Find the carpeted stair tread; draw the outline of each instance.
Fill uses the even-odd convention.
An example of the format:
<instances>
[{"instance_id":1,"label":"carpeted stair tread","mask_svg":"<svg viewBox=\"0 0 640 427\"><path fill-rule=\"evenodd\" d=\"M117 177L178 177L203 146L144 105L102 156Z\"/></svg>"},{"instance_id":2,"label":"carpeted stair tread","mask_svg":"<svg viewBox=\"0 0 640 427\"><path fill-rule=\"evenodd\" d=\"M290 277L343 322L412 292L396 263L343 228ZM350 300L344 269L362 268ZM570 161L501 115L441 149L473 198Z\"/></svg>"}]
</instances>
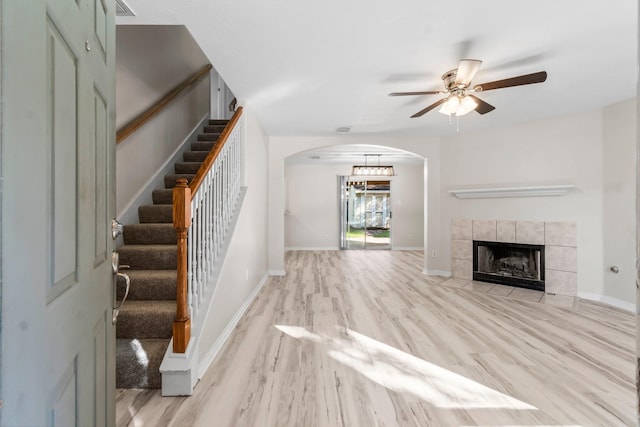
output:
<instances>
[{"instance_id":1,"label":"carpeted stair tread","mask_svg":"<svg viewBox=\"0 0 640 427\"><path fill-rule=\"evenodd\" d=\"M125 244L177 244L176 231L172 223L143 223L141 224L124 225L123 238Z\"/></svg>"},{"instance_id":2,"label":"carpeted stair tread","mask_svg":"<svg viewBox=\"0 0 640 427\"><path fill-rule=\"evenodd\" d=\"M176 270L133 270L121 269L121 271L127 274L130 278L130 289L127 301L160 300L167 301L176 300L176 288L177 274ZM118 276L117 291L117 300L122 301L126 287L124 280Z\"/></svg>"},{"instance_id":3,"label":"carpeted stair tread","mask_svg":"<svg viewBox=\"0 0 640 427\"><path fill-rule=\"evenodd\" d=\"M215 141L203 141L205 142L199 141L201 142L192 142L190 146L192 151L202 151L207 152L211 151L216 143Z\"/></svg>"},{"instance_id":4,"label":"carpeted stair tread","mask_svg":"<svg viewBox=\"0 0 640 427\"><path fill-rule=\"evenodd\" d=\"M120 309L116 331L116 338L163 338L170 339L172 335L172 327L176 314L176 301L141 301L133 300L124 302Z\"/></svg>"},{"instance_id":5,"label":"carpeted stair tread","mask_svg":"<svg viewBox=\"0 0 640 427\"><path fill-rule=\"evenodd\" d=\"M225 119L210 119L208 123L210 125L221 125L219 124L225 125L229 123L229 120Z\"/></svg>"},{"instance_id":6,"label":"carpeted stair tread","mask_svg":"<svg viewBox=\"0 0 640 427\"><path fill-rule=\"evenodd\" d=\"M161 388L161 375L159 368L165 353L170 343L170 339L116 339L116 388Z\"/></svg>"},{"instance_id":7,"label":"carpeted stair tread","mask_svg":"<svg viewBox=\"0 0 640 427\"><path fill-rule=\"evenodd\" d=\"M222 124L217 124L211 125L211 124L207 126L204 126L204 133L214 133L221 134L223 131L226 125Z\"/></svg>"},{"instance_id":8,"label":"carpeted stair tread","mask_svg":"<svg viewBox=\"0 0 640 427\"><path fill-rule=\"evenodd\" d=\"M221 133L216 132L214 133L206 133L198 134L197 139L197 141L217 141Z\"/></svg>"},{"instance_id":9,"label":"carpeted stair tread","mask_svg":"<svg viewBox=\"0 0 640 427\"><path fill-rule=\"evenodd\" d=\"M145 205L139 207L138 210L139 219L140 223L173 223L173 205Z\"/></svg>"},{"instance_id":10,"label":"carpeted stair tread","mask_svg":"<svg viewBox=\"0 0 640 427\"><path fill-rule=\"evenodd\" d=\"M210 149L209 151L187 151L183 153L183 157L184 161L191 162L203 162L206 158L209 153Z\"/></svg>"},{"instance_id":11,"label":"carpeted stair tread","mask_svg":"<svg viewBox=\"0 0 640 427\"><path fill-rule=\"evenodd\" d=\"M152 191L152 199L154 204L159 205L171 205L173 202L173 189L156 189Z\"/></svg>"},{"instance_id":12,"label":"carpeted stair tread","mask_svg":"<svg viewBox=\"0 0 640 427\"><path fill-rule=\"evenodd\" d=\"M176 174L196 174L203 162L176 162L174 168Z\"/></svg>"},{"instance_id":13,"label":"carpeted stair tread","mask_svg":"<svg viewBox=\"0 0 640 427\"><path fill-rule=\"evenodd\" d=\"M164 179L165 187L168 188L173 188L175 187L178 180L179 179L186 179L188 184L195 176L195 174L167 174L169 175L165 175Z\"/></svg>"},{"instance_id":14,"label":"carpeted stair tread","mask_svg":"<svg viewBox=\"0 0 640 427\"><path fill-rule=\"evenodd\" d=\"M176 270L177 266L177 245L125 245L118 247L120 265L129 265L131 270Z\"/></svg>"}]
</instances>

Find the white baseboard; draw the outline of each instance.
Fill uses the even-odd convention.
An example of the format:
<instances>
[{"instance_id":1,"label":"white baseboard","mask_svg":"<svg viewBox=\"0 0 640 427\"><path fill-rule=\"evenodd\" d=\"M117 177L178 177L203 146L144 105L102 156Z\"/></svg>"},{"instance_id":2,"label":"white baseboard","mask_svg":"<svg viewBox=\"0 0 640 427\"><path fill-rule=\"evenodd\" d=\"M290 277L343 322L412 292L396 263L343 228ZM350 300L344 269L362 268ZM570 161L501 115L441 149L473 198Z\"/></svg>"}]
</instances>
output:
<instances>
[{"instance_id":1,"label":"white baseboard","mask_svg":"<svg viewBox=\"0 0 640 427\"><path fill-rule=\"evenodd\" d=\"M581 298L606 304L623 310L632 313L636 313L636 305L632 303L615 298L604 295L597 294L593 293L583 292L578 292L578 296Z\"/></svg>"},{"instance_id":2,"label":"white baseboard","mask_svg":"<svg viewBox=\"0 0 640 427\"><path fill-rule=\"evenodd\" d=\"M435 270L425 269L421 272L426 275L440 276L447 277L451 277L452 273L449 271L439 270Z\"/></svg>"},{"instance_id":3,"label":"white baseboard","mask_svg":"<svg viewBox=\"0 0 640 427\"><path fill-rule=\"evenodd\" d=\"M285 247L285 251L333 251L340 250L340 248L336 246L330 246L328 247ZM424 250L424 247L412 247L392 246L391 250L400 251L409 251Z\"/></svg>"},{"instance_id":4,"label":"white baseboard","mask_svg":"<svg viewBox=\"0 0 640 427\"><path fill-rule=\"evenodd\" d=\"M335 247L331 246L333 247L285 247L285 251L334 251L339 250L339 247Z\"/></svg>"},{"instance_id":5,"label":"white baseboard","mask_svg":"<svg viewBox=\"0 0 640 427\"><path fill-rule=\"evenodd\" d=\"M216 357L231 334L233 330L253 301L268 279L269 275L265 274L258 284L230 320L224 329L200 363L198 371L198 379L202 378L204 374Z\"/></svg>"},{"instance_id":6,"label":"white baseboard","mask_svg":"<svg viewBox=\"0 0 640 427\"><path fill-rule=\"evenodd\" d=\"M286 275L286 271L284 270L269 270L268 273L269 276L284 276Z\"/></svg>"}]
</instances>

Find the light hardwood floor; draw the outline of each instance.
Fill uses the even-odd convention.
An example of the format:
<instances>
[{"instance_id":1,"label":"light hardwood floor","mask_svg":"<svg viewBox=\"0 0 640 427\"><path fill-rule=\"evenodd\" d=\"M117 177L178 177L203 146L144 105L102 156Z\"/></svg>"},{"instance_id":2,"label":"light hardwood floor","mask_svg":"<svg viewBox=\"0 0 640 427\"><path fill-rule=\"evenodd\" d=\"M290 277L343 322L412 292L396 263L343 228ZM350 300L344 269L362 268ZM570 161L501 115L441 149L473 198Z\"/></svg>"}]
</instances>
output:
<instances>
[{"instance_id":1,"label":"light hardwood floor","mask_svg":"<svg viewBox=\"0 0 640 427\"><path fill-rule=\"evenodd\" d=\"M582 300L546 295L536 291L422 275L422 251L299 251L286 253L286 276L270 278L190 398L161 398L159 391L117 390L117 426L297 426L363 426L631 426L636 424L635 353L635 318L632 314Z\"/></svg>"}]
</instances>

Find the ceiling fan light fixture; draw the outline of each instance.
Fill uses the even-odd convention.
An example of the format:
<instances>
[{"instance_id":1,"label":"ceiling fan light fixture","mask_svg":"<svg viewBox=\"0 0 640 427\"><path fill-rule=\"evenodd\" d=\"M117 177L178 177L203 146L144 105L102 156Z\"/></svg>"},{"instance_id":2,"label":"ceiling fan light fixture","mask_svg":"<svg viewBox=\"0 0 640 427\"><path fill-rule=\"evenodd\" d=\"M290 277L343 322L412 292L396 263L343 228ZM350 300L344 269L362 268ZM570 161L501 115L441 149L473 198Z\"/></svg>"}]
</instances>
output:
<instances>
[{"instance_id":1,"label":"ceiling fan light fixture","mask_svg":"<svg viewBox=\"0 0 640 427\"><path fill-rule=\"evenodd\" d=\"M451 95L438 111L441 113L447 115L455 115L460 105L460 100L457 95Z\"/></svg>"},{"instance_id":2,"label":"ceiling fan light fixture","mask_svg":"<svg viewBox=\"0 0 640 427\"><path fill-rule=\"evenodd\" d=\"M456 112L456 116L461 116L469 113L477 108L478 104L474 99L468 96L465 96L461 101L457 111Z\"/></svg>"},{"instance_id":3,"label":"ceiling fan light fixture","mask_svg":"<svg viewBox=\"0 0 640 427\"><path fill-rule=\"evenodd\" d=\"M476 101L472 98L468 96L464 96L452 95L442 106L439 111L439 112L449 116L453 115L458 116L463 116L476 109L478 105Z\"/></svg>"}]
</instances>

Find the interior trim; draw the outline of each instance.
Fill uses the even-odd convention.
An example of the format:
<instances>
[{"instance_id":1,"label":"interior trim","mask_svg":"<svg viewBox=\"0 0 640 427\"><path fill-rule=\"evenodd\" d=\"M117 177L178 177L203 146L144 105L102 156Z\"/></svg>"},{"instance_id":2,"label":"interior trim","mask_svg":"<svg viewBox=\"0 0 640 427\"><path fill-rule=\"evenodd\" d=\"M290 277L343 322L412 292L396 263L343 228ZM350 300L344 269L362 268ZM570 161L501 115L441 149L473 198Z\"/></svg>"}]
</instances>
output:
<instances>
[{"instance_id":1,"label":"interior trim","mask_svg":"<svg viewBox=\"0 0 640 427\"><path fill-rule=\"evenodd\" d=\"M473 189L454 189L447 191L457 198L461 199L472 198L488 198L511 197L524 197L547 196L562 196L575 189L575 185L571 184L564 184L562 185L550 185L528 186L506 187L475 188Z\"/></svg>"}]
</instances>

